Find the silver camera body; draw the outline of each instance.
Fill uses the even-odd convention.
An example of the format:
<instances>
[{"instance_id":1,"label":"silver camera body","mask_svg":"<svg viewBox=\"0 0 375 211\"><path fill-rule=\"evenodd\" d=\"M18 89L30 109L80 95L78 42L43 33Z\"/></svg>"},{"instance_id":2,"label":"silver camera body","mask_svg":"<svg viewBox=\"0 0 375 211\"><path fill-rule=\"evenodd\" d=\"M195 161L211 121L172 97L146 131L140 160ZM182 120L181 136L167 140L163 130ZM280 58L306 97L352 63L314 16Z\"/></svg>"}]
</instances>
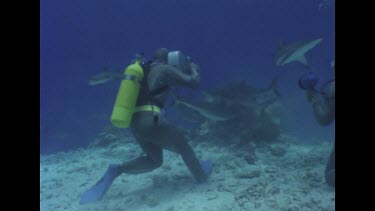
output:
<instances>
[{"instance_id":1,"label":"silver camera body","mask_svg":"<svg viewBox=\"0 0 375 211\"><path fill-rule=\"evenodd\" d=\"M183 72L187 74L190 74L191 70L190 67L191 59L183 54L182 52L177 50L178 51L172 51L168 53L167 63L179 69Z\"/></svg>"}]
</instances>

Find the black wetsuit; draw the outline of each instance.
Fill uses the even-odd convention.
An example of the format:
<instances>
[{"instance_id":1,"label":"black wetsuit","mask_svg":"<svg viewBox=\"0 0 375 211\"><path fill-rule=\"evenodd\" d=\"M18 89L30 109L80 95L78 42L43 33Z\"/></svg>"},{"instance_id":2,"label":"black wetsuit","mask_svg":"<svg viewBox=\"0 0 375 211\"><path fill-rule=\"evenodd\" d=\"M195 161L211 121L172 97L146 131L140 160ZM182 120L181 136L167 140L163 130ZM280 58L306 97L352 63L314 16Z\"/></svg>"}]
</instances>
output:
<instances>
[{"instance_id":1,"label":"black wetsuit","mask_svg":"<svg viewBox=\"0 0 375 211\"><path fill-rule=\"evenodd\" d=\"M325 179L326 183L330 186L335 187L335 140L330 154L331 155L329 155L325 170ZM329 111L327 115L330 120L329 123L333 122L335 118L335 95L334 91L331 91L334 89L331 89L330 96L325 99L325 105ZM334 86L334 85L335 84L331 85Z\"/></svg>"},{"instance_id":2,"label":"black wetsuit","mask_svg":"<svg viewBox=\"0 0 375 211\"><path fill-rule=\"evenodd\" d=\"M335 117L335 93L334 89L331 88L324 97L325 97L324 102L320 102L319 99L312 103L315 116L320 125L324 126L330 124L334 121ZM325 170L325 179L326 183L330 186L335 187L335 141L328 159ZM312 98L313 94L315 98L318 99L317 96L318 94L314 91L309 91L311 92L307 94L311 96ZM334 83L332 83L331 86L334 86Z\"/></svg>"},{"instance_id":3,"label":"black wetsuit","mask_svg":"<svg viewBox=\"0 0 375 211\"><path fill-rule=\"evenodd\" d=\"M327 184L333 187L335 187L335 141L334 144L326 165L325 174L325 180Z\"/></svg>"},{"instance_id":4,"label":"black wetsuit","mask_svg":"<svg viewBox=\"0 0 375 211\"><path fill-rule=\"evenodd\" d=\"M201 182L205 181L207 176L201 167L199 161L191 147L189 146L188 141L174 126L169 123L161 113L149 111L141 111L133 114L132 120L130 128L135 138L146 155L134 159L126 162L121 165L121 172L133 174L149 172L161 166L163 162L163 148L180 154L184 162L196 180L196 181ZM162 109L168 96L171 86L177 86L196 87L199 83L199 77L193 77L180 71L172 66L158 62L154 62L144 67L145 76L141 84L140 94L137 101L137 106L148 105L155 105ZM199 69L198 65L192 64L191 68Z\"/></svg>"}]
</instances>

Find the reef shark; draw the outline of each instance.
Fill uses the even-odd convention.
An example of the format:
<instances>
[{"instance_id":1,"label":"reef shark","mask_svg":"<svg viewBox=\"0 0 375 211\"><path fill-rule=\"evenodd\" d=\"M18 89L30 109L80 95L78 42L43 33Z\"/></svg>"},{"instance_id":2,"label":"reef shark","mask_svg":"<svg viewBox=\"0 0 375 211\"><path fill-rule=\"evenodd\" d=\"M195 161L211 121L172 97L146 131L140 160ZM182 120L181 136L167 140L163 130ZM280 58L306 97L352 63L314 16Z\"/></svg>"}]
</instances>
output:
<instances>
[{"instance_id":1,"label":"reef shark","mask_svg":"<svg viewBox=\"0 0 375 211\"><path fill-rule=\"evenodd\" d=\"M119 79L123 78L123 74L121 73L110 71L104 71L92 76L89 80L88 84L92 86L106 83L110 81Z\"/></svg>"},{"instance_id":2,"label":"reef shark","mask_svg":"<svg viewBox=\"0 0 375 211\"><path fill-rule=\"evenodd\" d=\"M277 84L279 76L275 76L272 80L270 84L267 88L259 88L253 87L249 85L244 81L236 82L238 83L229 84L223 88L217 89L213 91L207 91L201 93L204 95L206 101L213 104L217 104L230 106L235 105L240 105L249 108L260 107L271 104L277 100L281 95L277 88Z\"/></svg>"},{"instance_id":3,"label":"reef shark","mask_svg":"<svg viewBox=\"0 0 375 211\"><path fill-rule=\"evenodd\" d=\"M313 48L317 45L322 41L322 37L317 39L305 41L299 41L285 45L282 41L279 48L276 54L276 66L284 66L284 65L293 61L297 61L301 63L306 67L308 67L309 66L306 59L305 54L307 52Z\"/></svg>"},{"instance_id":4,"label":"reef shark","mask_svg":"<svg viewBox=\"0 0 375 211\"><path fill-rule=\"evenodd\" d=\"M178 99L175 95L171 94L174 100L174 105L181 106L183 106L192 110L198 113L203 116L209 120L216 122L217 121L224 121L229 119L235 115L235 113L232 108L230 108L224 105L219 106L214 104L203 101L195 102L188 100L184 100Z\"/></svg>"},{"instance_id":5,"label":"reef shark","mask_svg":"<svg viewBox=\"0 0 375 211\"><path fill-rule=\"evenodd\" d=\"M224 87L211 91L201 91L204 97L204 100L198 101L193 101L186 99L178 99L172 92L173 104L178 106L179 114L187 115L194 119L198 119L196 113L211 121L225 121L250 110L263 110L273 103L279 98L280 94L277 88L277 83L279 76L275 76L267 88L257 88L249 85L244 81L237 82L229 84Z\"/></svg>"}]
</instances>

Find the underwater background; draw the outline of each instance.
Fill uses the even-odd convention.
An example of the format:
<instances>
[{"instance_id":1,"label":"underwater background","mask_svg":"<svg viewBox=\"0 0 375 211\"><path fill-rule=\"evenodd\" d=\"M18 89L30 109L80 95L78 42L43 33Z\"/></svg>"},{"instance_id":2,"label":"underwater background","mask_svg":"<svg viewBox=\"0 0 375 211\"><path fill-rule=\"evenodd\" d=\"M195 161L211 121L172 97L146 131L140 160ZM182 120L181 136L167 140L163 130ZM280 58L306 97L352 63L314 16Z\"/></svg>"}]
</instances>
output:
<instances>
[{"instance_id":1,"label":"underwater background","mask_svg":"<svg viewBox=\"0 0 375 211\"><path fill-rule=\"evenodd\" d=\"M319 126L305 92L297 83L302 75L313 72L319 79L317 87L334 78L332 63L335 58L335 0L160 0L156 1L146 0L128 1L112 0L51 1L40 0L40 210L153 210L157 211L204 210L283 210L287 211L304 210L335 210L335 189L326 184L324 174L328 158L334 146L335 132L335 123L325 126ZM103 74L111 71L122 73L138 53L143 53L147 59L152 59L155 50L162 47L172 50L180 50L200 66L201 81L198 89L179 88L174 90L180 101L169 99L163 112L169 121L179 129L188 140L198 159L212 161L212 171L206 183L197 185L179 154L164 150L162 165L151 172L140 174L122 174L116 179L102 198L94 203L81 204L82 195L101 178L110 164L119 163L138 157L143 152L128 129L118 129L111 126L110 118L121 81L115 80L105 81ZM276 65L277 52L282 43L286 45L300 41L320 39L321 42L307 51L305 55L309 68L296 61L280 66ZM209 104L213 110L220 111L222 116L233 113L232 117L224 121L209 121L208 117L180 105L192 103L191 98L195 100L196 105ZM276 76L278 96L271 95L271 104L260 104L238 107L242 98L265 95L270 93L268 87ZM205 91L224 95L229 93L229 112L220 104L202 100ZM91 83L100 74L103 83ZM259 88L255 91L247 86Z\"/></svg>"},{"instance_id":2,"label":"underwater background","mask_svg":"<svg viewBox=\"0 0 375 211\"><path fill-rule=\"evenodd\" d=\"M108 68L122 72L138 52L144 52L147 58L152 58L154 50L160 47L165 47L171 50L180 50L189 55L201 68L201 90L226 83L231 80L245 80L250 84L261 87L267 86L274 75L284 72L279 81L279 90L286 108L292 111L288 117L288 130L306 143L312 139L324 139L333 140L334 132L334 123L328 127L321 127L315 121L312 110L306 99L305 92L298 87L298 78L307 71L300 63L293 62L281 67L275 67L275 54L281 41L288 43L299 40L323 38L323 42L305 54L311 69L319 78L321 83L334 77L330 65L335 55L335 17L333 1L301 0L204 0L175 1L169 0L149 1L145 0L129 1L110 0L106 1L91 0L87 1L52 1L40 0L40 122L41 132L40 146L41 154L46 154L69 150L87 146L104 126L108 123L120 82L115 80L99 86L88 86L89 77Z\"/></svg>"}]
</instances>

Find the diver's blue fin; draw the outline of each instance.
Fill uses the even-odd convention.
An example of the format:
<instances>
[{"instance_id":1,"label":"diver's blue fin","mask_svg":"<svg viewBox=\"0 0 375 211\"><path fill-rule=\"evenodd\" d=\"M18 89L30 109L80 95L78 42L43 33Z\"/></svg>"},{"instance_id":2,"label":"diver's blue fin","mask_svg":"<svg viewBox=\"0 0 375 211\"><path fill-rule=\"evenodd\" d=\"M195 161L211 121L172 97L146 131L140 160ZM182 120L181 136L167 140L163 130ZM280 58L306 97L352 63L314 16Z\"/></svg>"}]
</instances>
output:
<instances>
[{"instance_id":1,"label":"diver's blue fin","mask_svg":"<svg viewBox=\"0 0 375 211\"><path fill-rule=\"evenodd\" d=\"M119 165L111 164L108 168L104 176L92 187L83 194L80 201L80 204L84 204L92 202L94 202L101 199L107 191L111 185L114 180L120 175L119 169Z\"/></svg>"}]
</instances>

